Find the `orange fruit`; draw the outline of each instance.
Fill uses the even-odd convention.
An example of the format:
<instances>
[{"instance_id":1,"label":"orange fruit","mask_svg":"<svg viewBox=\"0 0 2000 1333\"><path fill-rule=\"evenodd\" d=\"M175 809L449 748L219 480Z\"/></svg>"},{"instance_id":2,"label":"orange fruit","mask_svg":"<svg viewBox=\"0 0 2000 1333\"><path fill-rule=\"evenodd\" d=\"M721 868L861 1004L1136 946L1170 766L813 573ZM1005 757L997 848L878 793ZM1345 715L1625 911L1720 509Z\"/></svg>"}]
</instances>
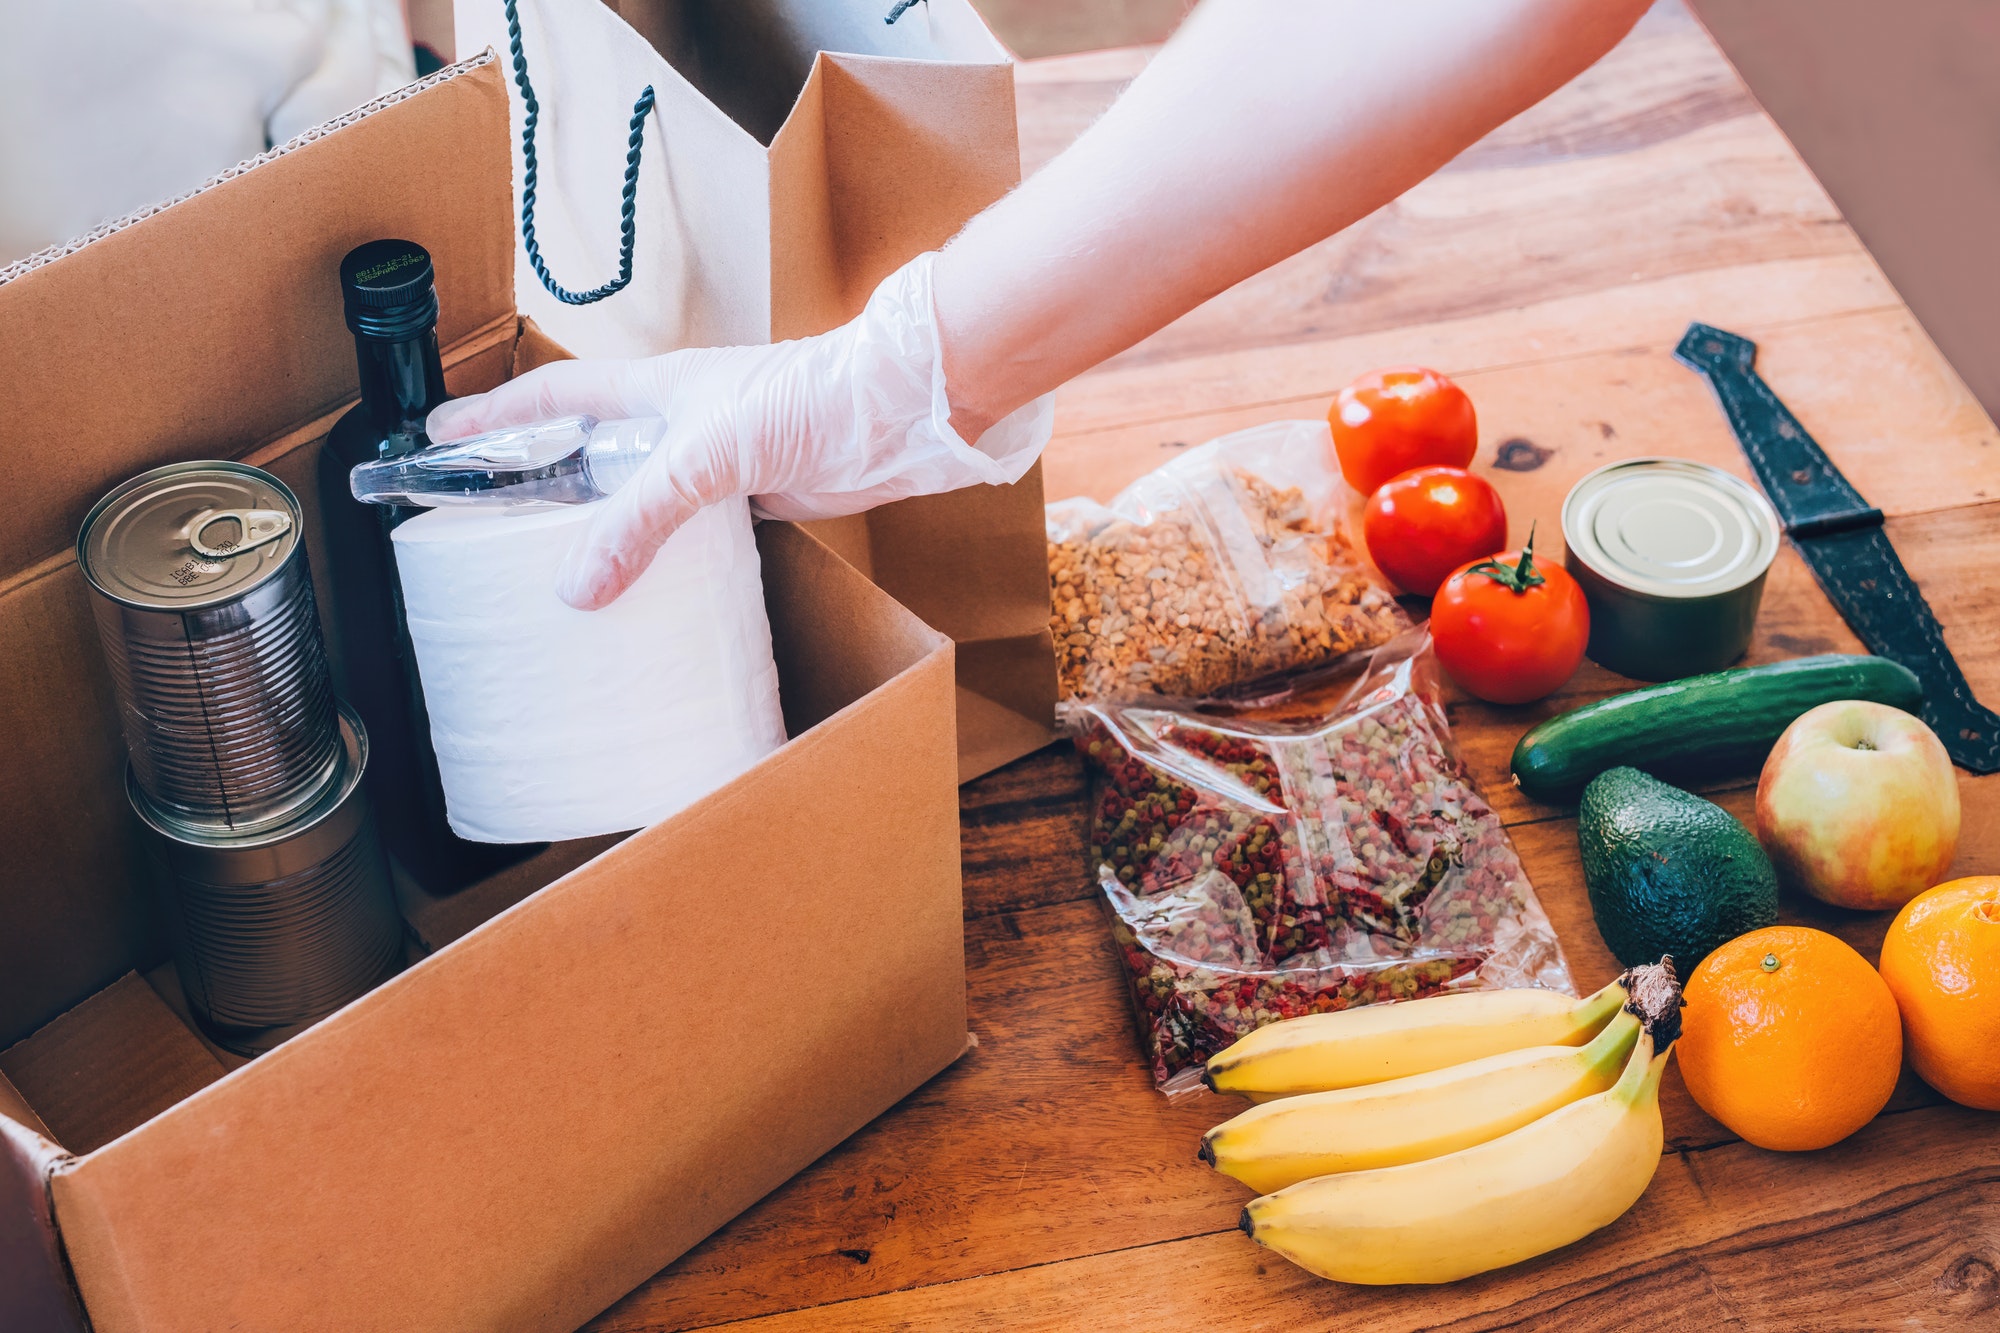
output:
<instances>
[{"instance_id":1,"label":"orange fruit","mask_svg":"<svg viewBox=\"0 0 2000 1333\"><path fill-rule=\"evenodd\" d=\"M1684 1081L1699 1106L1745 1140L1768 1149L1799 1152L1838 1142L1872 1120L1891 1096L1901 1068L1902 1030L1896 1003L1882 977L1852 948L1831 934L1803 927L1775 926L1750 932L1718 947L1695 970L1686 985L1682 1035L1677 1050Z\"/></svg>"},{"instance_id":2,"label":"orange fruit","mask_svg":"<svg viewBox=\"0 0 2000 1333\"><path fill-rule=\"evenodd\" d=\"M1881 952L1881 973L1901 1011L1904 1035L1916 1072L1952 1101L1980 1109L2000 1110L2000 877L1984 876L1954 880L1924 892L1905 905L1891 924Z\"/></svg>"}]
</instances>

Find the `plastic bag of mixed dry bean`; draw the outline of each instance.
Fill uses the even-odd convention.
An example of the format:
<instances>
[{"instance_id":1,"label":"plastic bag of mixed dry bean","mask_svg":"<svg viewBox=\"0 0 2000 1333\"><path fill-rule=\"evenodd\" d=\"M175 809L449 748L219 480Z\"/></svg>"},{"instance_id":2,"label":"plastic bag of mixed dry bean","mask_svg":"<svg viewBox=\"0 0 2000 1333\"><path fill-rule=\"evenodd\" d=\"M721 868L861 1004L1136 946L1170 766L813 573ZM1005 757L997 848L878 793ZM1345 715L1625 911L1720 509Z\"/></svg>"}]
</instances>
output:
<instances>
[{"instance_id":1,"label":"plastic bag of mixed dry bean","mask_svg":"<svg viewBox=\"0 0 2000 1333\"><path fill-rule=\"evenodd\" d=\"M1156 1082L1169 1093L1195 1088L1205 1060L1256 1027L1283 1018L1467 988L1537 986L1575 993L1566 962L1498 817L1476 790L1450 741L1427 635L1416 630L1385 645L1337 705L1299 720L1240 716L1191 702L1136 696L1064 706L1064 720L1093 777L1092 857Z\"/></svg>"},{"instance_id":2,"label":"plastic bag of mixed dry bean","mask_svg":"<svg viewBox=\"0 0 2000 1333\"><path fill-rule=\"evenodd\" d=\"M1325 422L1279 422L1208 442L1139 479L1106 506L1084 498L1056 502L1047 509L1052 621L1063 698L1091 698L1136 691L1197 698L1274 674L1317 666L1384 642L1409 624L1389 592L1372 574L1336 517L1340 478L1327 465L1331 444Z\"/></svg>"}]
</instances>

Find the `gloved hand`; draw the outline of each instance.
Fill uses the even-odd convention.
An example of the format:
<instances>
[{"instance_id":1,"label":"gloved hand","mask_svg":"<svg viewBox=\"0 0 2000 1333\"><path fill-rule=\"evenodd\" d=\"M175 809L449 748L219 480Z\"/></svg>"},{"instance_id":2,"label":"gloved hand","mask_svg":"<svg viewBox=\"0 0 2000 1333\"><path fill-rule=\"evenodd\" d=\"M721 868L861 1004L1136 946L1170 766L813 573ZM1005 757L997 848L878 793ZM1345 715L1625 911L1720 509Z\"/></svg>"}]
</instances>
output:
<instances>
[{"instance_id":1,"label":"gloved hand","mask_svg":"<svg viewBox=\"0 0 2000 1333\"><path fill-rule=\"evenodd\" d=\"M776 519L816 519L855 513L894 499L1019 480L1038 456L1052 429L1052 402L1046 395L1007 415L971 446L953 429L932 296L932 255L927 252L884 280L856 319L823 335L766 346L683 350L648 359L561 362L525 374L489 394L453 400L430 414L427 431L435 443L573 413L605 418L664 417L670 429L636 477L610 497L559 573L557 590L572 605L591 610L611 602L644 571L664 541L703 506L736 496L751 496L755 513Z\"/></svg>"}]
</instances>

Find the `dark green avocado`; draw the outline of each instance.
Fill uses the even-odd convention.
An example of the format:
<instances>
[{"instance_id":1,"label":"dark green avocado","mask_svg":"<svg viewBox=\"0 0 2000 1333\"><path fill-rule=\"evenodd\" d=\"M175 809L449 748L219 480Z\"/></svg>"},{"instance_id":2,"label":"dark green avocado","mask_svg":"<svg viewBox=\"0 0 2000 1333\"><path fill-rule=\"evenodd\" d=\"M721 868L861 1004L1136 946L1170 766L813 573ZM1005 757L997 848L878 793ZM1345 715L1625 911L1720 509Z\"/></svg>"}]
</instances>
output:
<instances>
[{"instance_id":1,"label":"dark green avocado","mask_svg":"<svg viewBox=\"0 0 2000 1333\"><path fill-rule=\"evenodd\" d=\"M1778 921L1777 883L1772 866L1756 839L1731 815L1713 803L1628 767L1617 767L1600 774L1585 787L1579 808L1578 829L1582 868L1599 933L1621 964L1631 968L1671 954L1678 974L1685 976L1716 947L1739 935Z\"/></svg>"}]
</instances>

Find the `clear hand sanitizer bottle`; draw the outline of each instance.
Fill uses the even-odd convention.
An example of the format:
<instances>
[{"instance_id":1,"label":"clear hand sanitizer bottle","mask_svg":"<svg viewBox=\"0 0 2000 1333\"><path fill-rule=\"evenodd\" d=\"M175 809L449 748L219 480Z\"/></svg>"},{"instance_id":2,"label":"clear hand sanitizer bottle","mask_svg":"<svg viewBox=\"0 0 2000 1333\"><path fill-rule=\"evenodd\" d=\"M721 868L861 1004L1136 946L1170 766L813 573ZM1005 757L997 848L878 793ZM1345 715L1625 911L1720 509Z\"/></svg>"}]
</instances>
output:
<instances>
[{"instance_id":1,"label":"clear hand sanitizer bottle","mask_svg":"<svg viewBox=\"0 0 2000 1333\"><path fill-rule=\"evenodd\" d=\"M356 500L387 506L508 505L584 504L607 497L625 484L645 462L668 428L664 418L647 418L601 421L589 416L570 416L491 432L449 444L432 445L407 454L364 462L351 469L350 484Z\"/></svg>"}]
</instances>

